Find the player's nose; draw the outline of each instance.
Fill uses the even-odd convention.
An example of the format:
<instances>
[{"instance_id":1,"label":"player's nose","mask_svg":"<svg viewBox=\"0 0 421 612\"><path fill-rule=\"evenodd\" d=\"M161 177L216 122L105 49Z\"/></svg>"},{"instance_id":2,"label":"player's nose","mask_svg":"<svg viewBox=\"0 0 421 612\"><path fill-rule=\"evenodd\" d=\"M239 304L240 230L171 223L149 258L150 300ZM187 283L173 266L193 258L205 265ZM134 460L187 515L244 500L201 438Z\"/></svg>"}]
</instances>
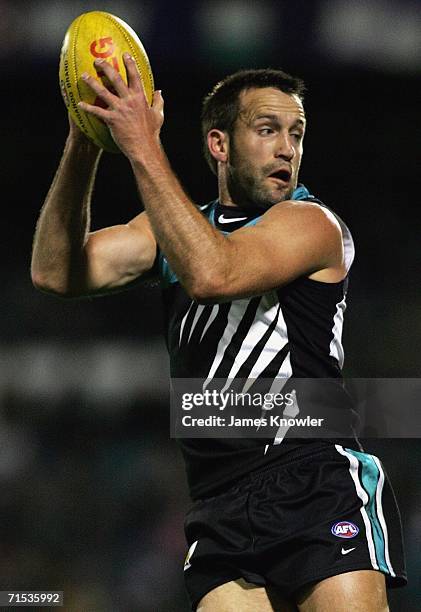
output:
<instances>
[{"instance_id":1,"label":"player's nose","mask_svg":"<svg viewBox=\"0 0 421 612\"><path fill-rule=\"evenodd\" d=\"M295 155L295 149L291 140L291 138L288 132L281 132L277 140L276 147L276 157L280 157L289 161L293 159Z\"/></svg>"}]
</instances>

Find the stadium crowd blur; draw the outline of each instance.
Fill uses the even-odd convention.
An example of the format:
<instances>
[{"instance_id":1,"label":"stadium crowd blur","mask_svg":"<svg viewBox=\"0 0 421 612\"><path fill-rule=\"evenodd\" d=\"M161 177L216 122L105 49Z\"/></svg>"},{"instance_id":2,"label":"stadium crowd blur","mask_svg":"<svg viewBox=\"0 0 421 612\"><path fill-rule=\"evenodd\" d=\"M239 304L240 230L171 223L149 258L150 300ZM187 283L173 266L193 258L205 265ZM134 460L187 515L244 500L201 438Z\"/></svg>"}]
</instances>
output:
<instances>
[{"instance_id":1,"label":"stadium crowd blur","mask_svg":"<svg viewBox=\"0 0 421 612\"><path fill-rule=\"evenodd\" d=\"M308 187L346 220L354 234L358 254L352 272L345 328L346 376L360 378L417 378L420 368L421 299L419 292L419 161L421 29L420 7L410 0L368 0L270 1L134 2L26 1L0 0L0 55L2 59L1 133L2 137L2 315L0 319L0 590L64 590L65 610L93 612L180 612L188 609L183 589L182 563L184 558L183 515L189 504L181 459L174 440L169 439L168 366L163 339L159 288L145 288L95 300L64 302L34 291L29 276L31 241L38 212L61 156L67 129L67 119L57 83L59 49L66 29L75 16L89 10L107 10L126 20L138 32L149 54L158 88L162 89L167 108L162 140L175 170L193 199L201 204L215 197L215 180L200 157L200 100L218 79L240 67L279 67L304 78L309 88L305 103L309 122L301 178ZM410 585L390 596L392 612L420 610L421 491L420 484L421 441L417 439L367 440L366 449L380 455L394 485L402 512ZM105 155L102 160L94 196L93 227L127 221L140 209L128 163L121 156Z\"/></svg>"}]
</instances>

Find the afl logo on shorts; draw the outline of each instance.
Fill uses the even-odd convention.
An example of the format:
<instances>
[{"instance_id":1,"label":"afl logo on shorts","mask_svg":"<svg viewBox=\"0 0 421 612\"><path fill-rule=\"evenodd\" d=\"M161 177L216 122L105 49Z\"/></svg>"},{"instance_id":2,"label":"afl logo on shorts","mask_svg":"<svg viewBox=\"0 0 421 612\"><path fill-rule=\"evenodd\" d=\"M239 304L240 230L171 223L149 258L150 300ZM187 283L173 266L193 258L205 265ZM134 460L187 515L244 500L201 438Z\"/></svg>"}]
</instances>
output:
<instances>
[{"instance_id":1,"label":"afl logo on shorts","mask_svg":"<svg viewBox=\"0 0 421 612\"><path fill-rule=\"evenodd\" d=\"M331 532L334 536L346 539L350 539L355 537L359 532L358 526L351 522L347 521L342 521L334 524L331 528Z\"/></svg>"}]
</instances>

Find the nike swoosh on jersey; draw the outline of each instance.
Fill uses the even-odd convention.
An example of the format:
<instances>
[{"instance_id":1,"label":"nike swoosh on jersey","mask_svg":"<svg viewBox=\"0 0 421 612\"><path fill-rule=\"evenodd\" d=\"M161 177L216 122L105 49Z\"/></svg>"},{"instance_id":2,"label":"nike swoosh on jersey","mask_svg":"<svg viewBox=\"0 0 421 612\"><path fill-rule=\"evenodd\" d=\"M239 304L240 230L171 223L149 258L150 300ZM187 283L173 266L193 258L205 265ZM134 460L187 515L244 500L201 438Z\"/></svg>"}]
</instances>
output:
<instances>
[{"instance_id":1,"label":"nike swoosh on jersey","mask_svg":"<svg viewBox=\"0 0 421 612\"><path fill-rule=\"evenodd\" d=\"M341 551L342 555L345 555L351 552L351 551L355 550L355 547L348 549L346 549L342 548Z\"/></svg>"},{"instance_id":2,"label":"nike swoosh on jersey","mask_svg":"<svg viewBox=\"0 0 421 612\"><path fill-rule=\"evenodd\" d=\"M218 222L222 224L227 223L231 223L240 221L248 219L246 218L248 217L234 218L224 218L223 214L221 214L218 218Z\"/></svg>"}]
</instances>

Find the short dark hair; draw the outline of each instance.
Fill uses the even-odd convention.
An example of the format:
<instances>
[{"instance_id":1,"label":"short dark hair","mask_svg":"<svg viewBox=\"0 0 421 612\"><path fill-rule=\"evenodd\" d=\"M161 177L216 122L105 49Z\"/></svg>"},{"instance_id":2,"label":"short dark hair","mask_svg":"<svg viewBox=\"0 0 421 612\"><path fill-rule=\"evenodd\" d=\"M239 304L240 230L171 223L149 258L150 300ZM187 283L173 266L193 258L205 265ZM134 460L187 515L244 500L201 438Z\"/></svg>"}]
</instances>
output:
<instances>
[{"instance_id":1,"label":"short dark hair","mask_svg":"<svg viewBox=\"0 0 421 612\"><path fill-rule=\"evenodd\" d=\"M278 89L287 94L296 94L302 101L305 88L304 82L300 78L294 77L280 70L268 68L264 69L253 69L241 70L221 80L203 100L201 118L204 155L212 171L216 175L217 163L210 153L207 144L207 135L210 130L217 129L232 135L234 124L238 116L240 95L244 91L249 89L270 87Z\"/></svg>"}]
</instances>

